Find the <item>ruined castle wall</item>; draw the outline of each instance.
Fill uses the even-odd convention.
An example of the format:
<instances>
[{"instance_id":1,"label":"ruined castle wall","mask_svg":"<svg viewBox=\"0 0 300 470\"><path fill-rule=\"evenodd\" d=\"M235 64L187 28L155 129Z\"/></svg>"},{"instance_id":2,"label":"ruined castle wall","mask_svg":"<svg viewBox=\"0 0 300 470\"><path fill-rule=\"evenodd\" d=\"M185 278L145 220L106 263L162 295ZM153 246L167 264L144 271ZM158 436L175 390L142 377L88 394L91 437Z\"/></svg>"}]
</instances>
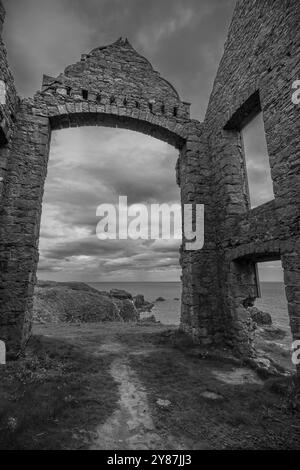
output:
<instances>
[{"instance_id":1,"label":"ruined castle wall","mask_svg":"<svg viewBox=\"0 0 300 470\"><path fill-rule=\"evenodd\" d=\"M181 328L201 344L232 345L240 354L252 354L253 326L247 310L257 295L256 261L281 258L285 273L285 281L292 331L295 338L300 338L300 264L299 225L300 192L299 181L299 108L292 103L292 83L299 78L299 0L240 0L237 4L204 123L189 119L189 104L182 101L171 84L160 76L146 59L138 54L126 40L120 39L110 46L96 48L75 64L69 66L57 77L44 76L41 90L30 99L24 99L18 104L12 77L8 69L4 45L0 51L1 72L7 87L7 101L0 109L4 117L1 122L0 169L3 175L0 220L0 339L6 341L9 357L17 357L24 347L29 336L32 316L32 298L36 276L41 209L52 130L89 125L120 127L141 132L170 143L180 152L176 168L182 203L205 204L205 235L203 249L188 252L185 239L180 254L182 270L182 297ZM240 129L261 108L263 112L275 199L255 209L250 209L244 153ZM0 20L4 13L0 7Z\"/></svg>"},{"instance_id":2,"label":"ruined castle wall","mask_svg":"<svg viewBox=\"0 0 300 470\"><path fill-rule=\"evenodd\" d=\"M24 347L30 334L32 315L32 299L38 260L38 245L43 192L48 160L51 131L63 128L91 125L118 127L139 131L167 142L177 148L180 153L177 166L177 173L183 202L209 203L210 197L208 181L210 172L206 141L201 124L189 118L189 104L182 101L173 86L160 76L146 59L139 55L126 40L121 39L109 46L98 48L82 56L80 61L68 67L57 77L44 76L42 88L33 98L22 100L15 116L15 129L10 148L3 195L3 211L0 217L0 258L2 267L1 276L2 293L0 307L0 338L6 342L9 357L17 357ZM210 242L205 248L205 253L181 253L183 293L182 298L182 327L205 344L211 343L214 330L214 309L210 308L210 302L215 301L214 286L217 281L216 272L207 268L207 257L210 256L212 266L216 264L214 244ZM213 211L207 211L207 227L213 226L208 219ZM203 280L199 291L199 275ZM201 316L194 314L201 309Z\"/></svg>"},{"instance_id":3,"label":"ruined castle wall","mask_svg":"<svg viewBox=\"0 0 300 470\"><path fill-rule=\"evenodd\" d=\"M9 159L12 148L12 139L14 134L15 124L15 118L18 107L18 99L13 77L8 64L6 49L2 37L5 15L5 11L2 3L0 0L0 304L4 305L8 296L14 297L13 279L16 274L12 273L11 282L5 282L8 276L10 258L11 254L8 246L5 242L6 238L4 231L3 217L10 218L5 205L3 199L4 187L8 188L7 181ZM16 320L15 312L17 308L13 308L2 323L6 323L1 332L1 339L10 336L15 336L17 341L21 340L23 328L23 323ZM16 186L17 174L15 174L11 186L11 192L16 194ZM16 226L16 232L20 234L20 228Z\"/></svg>"},{"instance_id":4,"label":"ruined castle wall","mask_svg":"<svg viewBox=\"0 0 300 470\"><path fill-rule=\"evenodd\" d=\"M5 11L2 3L0 0L0 203L1 201L1 195L6 172L8 154L9 142L13 132L14 121L18 100L13 77L8 65L7 55L5 45L2 38L3 27L5 18Z\"/></svg>"},{"instance_id":5,"label":"ruined castle wall","mask_svg":"<svg viewBox=\"0 0 300 470\"><path fill-rule=\"evenodd\" d=\"M251 326L244 306L257 296L255 280L254 261L282 258L285 271L285 280L292 330L295 338L300 336L300 247L299 243L300 215L300 185L299 176L300 130L299 107L292 103L292 84L300 75L300 32L299 28L300 8L298 0L240 0L237 4L206 115L205 124L210 150L213 177L212 190L215 206L215 220L218 227L217 240L220 262L219 276L223 300L223 309L228 339L235 342L243 339L245 330L251 331ZM240 130L258 109L262 108L275 200L251 210L246 182L246 171Z\"/></svg>"},{"instance_id":6,"label":"ruined castle wall","mask_svg":"<svg viewBox=\"0 0 300 470\"><path fill-rule=\"evenodd\" d=\"M111 45L94 49L88 54L83 54L80 61L67 67L64 72L57 77L44 76L42 91L35 95L35 106L40 111L50 106L68 106L67 114L74 113L73 105L83 103L85 104L84 109L93 112L97 112L96 106L100 107L102 111L108 109L114 113L124 110L130 110L132 116L138 118L143 113L150 114L155 118L161 118L178 123L183 123L189 121L189 104L181 101L180 97L172 85L164 79L152 67L148 60L137 53L126 39L121 38ZM59 114L58 110L54 111Z\"/></svg>"},{"instance_id":7,"label":"ruined castle wall","mask_svg":"<svg viewBox=\"0 0 300 470\"><path fill-rule=\"evenodd\" d=\"M180 258L182 269L182 294L181 323L180 328L189 335L200 345L205 346L222 342L223 334L220 312L220 304L218 294L218 277L214 219L211 194L211 165L203 125L195 121L190 124L187 141L181 153L177 168L181 193L181 200L183 204L194 204L204 205L204 246L200 249L187 251L185 238L183 241L183 247ZM200 220L197 224L200 228Z\"/></svg>"}]
</instances>

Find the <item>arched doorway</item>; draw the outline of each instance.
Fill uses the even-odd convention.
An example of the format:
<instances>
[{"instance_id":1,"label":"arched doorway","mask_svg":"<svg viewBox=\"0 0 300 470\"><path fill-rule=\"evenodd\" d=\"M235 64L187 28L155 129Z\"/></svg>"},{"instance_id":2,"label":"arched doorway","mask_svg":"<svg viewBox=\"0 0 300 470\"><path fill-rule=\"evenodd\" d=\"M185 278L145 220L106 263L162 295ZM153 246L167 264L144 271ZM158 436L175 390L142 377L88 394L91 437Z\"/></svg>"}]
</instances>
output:
<instances>
[{"instance_id":1,"label":"arched doorway","mask_svg":"<svg viewBox=\"0 0 300 470\"><path fill-rule=\"evenodd\" d=\"M209 185L207 181L208 156L205 152L205 143L202 138L202 124L189 118L189 104L181 101L175 89L154 70L149 62L137 53L127 41L121 39L109 46L95 49L89 55L83 55L79 62L66 68L64 73L55 78L44 76L42 90L31 99L24 99L20 104L15 120L14 136L10 144L7 176L3 196L5 211L2 215L5 253L2 259L5 286L4 301L1 305L1 336L7 344L9 356L16 357L25 345L30 333L32 316L32 302L38 259L38 248L42 202L52 131L69 127L96 126L118 127L140 132L159 139L172 145L180 152L176 171L177 181L181 188L181 203L196 203L210 205ZM214 324L207 314L210 294L203 296L198 294L201 275L201 287L212 295L217 282L213 273L207 267L207 261L215 255L214 246L196 252L181 250L182 287L181 327L206 344L212 342ZM202 319L194 313L200 310L202 303L206 308Z\"/></svg>"},{"instance_id":2,"label":"arched doorway","mask_svg":"<svg viewBox=\"0 0 300 470\"><path fill-rule=\"evenodd\" d=\"M128 292L134 296L142 294L147 301L153 302L161 296L165 302L157 302L151 311L163 323L179 325L180 319L180 299L181 294L179 248L181 244L180 191L175 178L175 166L178 156L178 150L166 143L135 131L91 126L59 130L52 133L48 170L44 191L39 246L38 287L35 291L33 317L42 315L48 309L44 302L44 281L67 282L74 281L88 284L102 292L118 289ZM103 224L98 213L107 203L116 216L109 225L116 230L104 239L102 228L99 240L97 233L98 224ZM119 201L126 196L128 214L126 220L128 234L124 237L119 237ZM159 220L151 216L151 208L158 207L162 216ZM128 229L135 220L137 233L133 233ZM175 208L177 217L175 234L173 220ZM135 210L139 211L137 216L131 215ZM162 217L165 227L162 234ZM149 311L142 318L150 315Z\"/></svg>"}]
</instances>

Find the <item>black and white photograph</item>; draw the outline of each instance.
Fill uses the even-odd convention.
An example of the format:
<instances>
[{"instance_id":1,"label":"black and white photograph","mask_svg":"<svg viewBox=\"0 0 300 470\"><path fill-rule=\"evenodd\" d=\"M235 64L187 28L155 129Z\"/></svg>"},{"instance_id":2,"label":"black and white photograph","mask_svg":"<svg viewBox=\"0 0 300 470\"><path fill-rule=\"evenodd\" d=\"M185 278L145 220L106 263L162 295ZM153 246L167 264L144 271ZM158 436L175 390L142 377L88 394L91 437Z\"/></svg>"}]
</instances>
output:
<instances>
[{"instance_id":1,"label":"black and white photograph","mask_svg":"<svg viewBox=\"0 0 300 470\"><path fill-rule=\"evenodd\" d=\"M192 467L211 451L300 451L300 0L0 0L0 451L98 451L100 468Z\"/></svg>"}]
</instances>

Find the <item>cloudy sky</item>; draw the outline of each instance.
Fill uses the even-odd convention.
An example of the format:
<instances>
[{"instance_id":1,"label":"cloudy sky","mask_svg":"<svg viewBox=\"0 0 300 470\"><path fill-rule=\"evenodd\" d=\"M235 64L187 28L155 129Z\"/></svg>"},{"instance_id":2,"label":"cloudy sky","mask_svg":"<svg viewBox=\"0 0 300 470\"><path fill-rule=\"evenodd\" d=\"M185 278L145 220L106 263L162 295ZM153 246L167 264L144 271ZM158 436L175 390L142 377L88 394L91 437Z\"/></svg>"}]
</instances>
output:
<instances>
[{"instance_id":1,"label":"cloudy sky","mask_svg":"<svg viewBox=\"0 0 300 470\"><path fill-rule=\"evenodd\" d=\"M174 169L177 157L175 149L155 139L130 131L101 128L64 129L53 133L49 167L44 199L41 231L39 277L46 279L69 279L90 281L133 280L178 280L180 273L178 262L178 241L99 241L95 234L97 222L96 207L103 202L116 203L119 195L128 195L128 203L179 202L179 191L176 185ZM126 36L139 53L147 57L155 68L176 87L182 99L191 102L192 118L203 119L236 0L84 0L4 0L7 13L5 36L10 63L20 95L30 96L41 87L42 74L56 76L68 65L79 60L81 53L88 52L96 47L114 42L119 36ZM271 198L271 189L268 185L268 173L260 157L264 149L264 140L258 138L260 124L259 120L244 131L245 144L249 157L247 164L251 180L254 184L255 205ZM280 279L281 271L277 264L270 263L261 272L261 279ZM255 134L256 147L250 148Z\"/></svg>"}]
</instances>

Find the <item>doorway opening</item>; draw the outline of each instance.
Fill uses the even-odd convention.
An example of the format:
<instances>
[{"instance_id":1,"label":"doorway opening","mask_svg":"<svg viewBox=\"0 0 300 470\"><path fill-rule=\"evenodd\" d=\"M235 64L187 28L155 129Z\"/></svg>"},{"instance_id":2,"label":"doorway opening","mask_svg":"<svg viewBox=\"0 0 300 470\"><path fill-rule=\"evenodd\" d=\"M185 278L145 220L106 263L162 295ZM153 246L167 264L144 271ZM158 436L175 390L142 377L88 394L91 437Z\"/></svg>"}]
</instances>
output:
<instances>
[{"instance_id":1,"label":"doorway opening","mask_svg":"<svg viewBox=\"0 0 300 470\"><path fill-rule=\"evenodd\" d=\"M295 368L291 360L291 351L292 337L284 285L282 264L280 260L271 260L257 263L257 267L260 296L255 302L255 306L262 314L257 314L263 323L258 323L258 330L256 336L256 340L258 349L263 348L268 355L276 360L280 364L287 369L294 370Z\"/></svg>"},{"instance_id":2,"label":"doorway opening","mask_svg":"<svg viewBox=\"0 0 300 470\"><path fill-rule=\"evenodd\" d=\"M102 292L109 292L116 289L128 292L134 297L143 294L145 301L155 304L151 311L141 312L141 318L147 317L153 314L161 323L180 324L180 304L181 290L179 256L180 239L160 240L143 239L135 240L128 239L100 240L97 236L96 230L99 219L96 214L99 204L117 205L120 196L127 196L128 206L142 204L148 207L152 204L180 204L180 192L176 182L175 167L179 152L169 144L143 134L125 129L116 129L104 127L82 127L54 131L52 135L50 155L42 210L38 273L39 285L46 284L50 281L67 283L74 282L85 283Z\"/></svg>"}]
</instances>

